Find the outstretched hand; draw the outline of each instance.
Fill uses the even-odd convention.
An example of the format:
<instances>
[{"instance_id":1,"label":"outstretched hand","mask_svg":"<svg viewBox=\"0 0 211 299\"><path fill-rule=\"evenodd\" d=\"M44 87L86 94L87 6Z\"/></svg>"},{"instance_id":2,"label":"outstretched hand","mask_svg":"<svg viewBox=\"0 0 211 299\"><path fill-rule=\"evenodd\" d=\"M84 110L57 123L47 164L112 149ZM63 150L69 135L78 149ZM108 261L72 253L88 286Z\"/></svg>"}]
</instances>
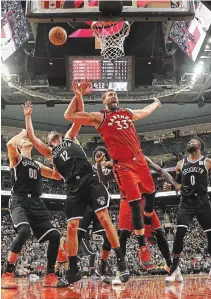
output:
<instances>
[{"instance_id":1,"label":"outstretched hand","mask_svg":"<svg viewBox=\"0 0 211 299\"><path fill-rule=\"evenodd\" d=\"M25 117L26 116L33 114L32 113L33 107L31 102L30 101L26 101L24 105L22 105Z\"/></svg>"},{"instance_id":2,"label":"outstretched hand","mask_svg":"<svg viewBox=\"0 0 211 299\"><path fill-rule=\"evenodd\" d=\"M153 97L153 100L158 103L158 107L162 107L162 105L159 99L155 97Z\"/></svg>"},{"instance_id":3,"label":"outstretched hand","mask_svg":"<svg viewBox=\"0 0 211 299\"><path fill-rule=\"evenodd\" d=\"M89 80L85 79L80 81L74 80L72 83L72 89L74 93L74 94L79 95L84 95L90 93L92 90L92 84Z\"/></svg>"}]
</instances>

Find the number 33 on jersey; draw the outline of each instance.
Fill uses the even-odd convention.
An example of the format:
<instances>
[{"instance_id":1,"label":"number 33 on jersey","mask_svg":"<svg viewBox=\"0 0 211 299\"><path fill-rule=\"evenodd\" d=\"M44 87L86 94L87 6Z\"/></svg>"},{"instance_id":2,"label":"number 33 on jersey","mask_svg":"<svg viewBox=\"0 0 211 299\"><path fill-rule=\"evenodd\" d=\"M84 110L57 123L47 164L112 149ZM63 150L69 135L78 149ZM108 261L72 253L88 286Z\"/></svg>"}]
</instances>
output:
<instances>
[{"instance_id":1,"label":"number 33 on jersey","mask_svg":"<svg viewBox=\"0 0 211 299\"><path fill-rule=\"evenodd\" d=\"M100 132L107 147L110 155L112 159L117 160L121 158L131 158L141 153L140 145L132 119L133 115L129 110L125 109L118 109L117 111L113 111L103 110L100 112L105 115L101 124L97 130Z\"/></svg>"}]
</instances>

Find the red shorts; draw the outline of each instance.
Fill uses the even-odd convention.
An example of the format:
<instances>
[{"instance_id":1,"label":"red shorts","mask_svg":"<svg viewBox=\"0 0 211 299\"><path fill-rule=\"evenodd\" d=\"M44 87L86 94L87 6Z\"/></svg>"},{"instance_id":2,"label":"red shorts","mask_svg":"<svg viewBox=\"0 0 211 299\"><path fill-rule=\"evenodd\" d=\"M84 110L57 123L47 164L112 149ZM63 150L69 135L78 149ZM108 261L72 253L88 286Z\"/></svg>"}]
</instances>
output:
<instances>
[{"instance_id":1,"label":"red shorts","mask_svg":"<svg viewBox=\"0 0 211 299\"><path fill-rule=\"evenodd\" d=\"M114 164L114 174L118 185L120 190L125 194L127 201L131 201L136 200L141 198L142 193L152 194L155 190L154 182L151 175L148 165L145 158L143 154L141 154L134 159L128 160L125 159L124 162L120 160L117 164Z\"/></svg>"},{"instance_id":2,"label":"red shorts","mask_svg":"<svg viewBox=\"0 0 211 299\"><path fill-rule=\"evenodd\" d=\"M127 200L121 200L120 203L119 220L119 222L118 226L119 230L128 230L132 232L133 231L132 216L131 209L129 204ZM154 211L153 210L152 219L152 227L151 225L152 231L154 231L162 226L156 212ZM145 236L147 237L151 236L151 231L148 226L145 226ZM144 199L142 199L142 214L143 216Z\"/></svg>"},{"instance_id":3,"label":"red shorts","mask_svg":"<svg viewBox=\"0 0 211 299\"><path fill-rule=\"evenodd\" d=\"M64 263L68 261L68 256L66 252L64 252L60 249L59 249L57 258L57 262L60 263Z\"/></svg>"}]
</instances>

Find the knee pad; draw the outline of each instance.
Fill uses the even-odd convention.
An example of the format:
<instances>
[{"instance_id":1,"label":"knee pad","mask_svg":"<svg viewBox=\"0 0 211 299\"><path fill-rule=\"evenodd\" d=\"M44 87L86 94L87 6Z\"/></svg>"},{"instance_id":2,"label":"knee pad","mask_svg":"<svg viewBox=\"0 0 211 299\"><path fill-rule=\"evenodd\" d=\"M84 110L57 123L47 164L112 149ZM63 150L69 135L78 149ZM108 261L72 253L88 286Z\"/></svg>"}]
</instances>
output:
<instances>
[{"instance_id":1,"label":"knee pad","mask_svg":"<svg viewBox=\"0 0 211 299\"><path fill-rule=\"evenodd\" d=\"M120 241L121 239L124 240L122 239L127 240L129 237L130 239L131 232L128 230L121 230L120 233Z\"/></svg>"},{"instance_id":2,"label":"knee pad","mask_svg":"<svg viewBox=\"0 0 211 299\"><path fill-rule=\"evenodd\" d=\"M111 251L112 248L110 243L108 239L106 234L105 233L104 231L103 235L104 243L103 241L102 249L106 251Z\"/></svg>"},{"instance_id":3,"label":"knee pad","mask_svg":"<svg viewBox=\"0 0 211 299\"><path fill-rule=\"evenodd\" d=\"M21 250L23 246L30 237L31 235L31 233L29 225L25 224L21 224L17 229L17 235L15 239L12 243L10 248L10 252L11 251L15 253L20 253Z\"/></svg>"},{"instance_id":4,"label":"knee pad","mask_svg":"<svg viewBox=\"0 0 211 299\"><path fill-rule=\"evenodd\" d=\"M130 238L131 232L127 230L121 230L120 233L119 240L120 242L120 247L123 247L121 245L126 244L128 238Z\"/></svg>"},{"instance_id":5,"label":"knee pad","mask_svg":"<svg viewBox=\"0 0 211 299\"><path fill-rule=\"evenodd\" d=\"M131 208L132 214L132 221L134 229L135 230L143 229L144 227L144 226L141 210L141 201L139 200L134 200L136 201L129 202Z\"/></svg>"},{"instance_id":6,"label":"knee pad","mask_svg":"<svg viewBox=\"0 0 211 299\"><path fill-rule=\"evenodd\" d=\"M155 196L155 192L154 192L150 194L144 194L145 202L145 204L144 211L148 213L152 213L154 209Z\"/></svg>"},{"instance_id":7,"label":"knee pad","mask_svg":"<svg viewBox=\"0 0 211 299\"><path fill-rule=\"evenodd\" d=\"M54 230L50 232L46 235L46 240L57 242L59 241L60 243L60 233L56 230Z\"/></svg>"},{"instance_id":8,"label":"knee pad","mask_svg":"<svg viewBox=\"0 0 211 299\"><path fill-rule=\"evenodd\" d=\"M56 244L60 243L60 234L56 229L52 231L47 234L40 242L41 243L45 242L46 241L52 242Z\"/></svg>"},{"instance_id":9,"label":"knee pad","mask_svg":"<svg viewBox=\"0 0 211 299\"><path fill-rule=\"evenodd\" d=\"M187 231L187 228L185 227L177 227L177 229L174 241L173 249L173 253L176 254L180 254L182 252L183 248L183 243L184 237Z\"/></svg>"}]
</instances>

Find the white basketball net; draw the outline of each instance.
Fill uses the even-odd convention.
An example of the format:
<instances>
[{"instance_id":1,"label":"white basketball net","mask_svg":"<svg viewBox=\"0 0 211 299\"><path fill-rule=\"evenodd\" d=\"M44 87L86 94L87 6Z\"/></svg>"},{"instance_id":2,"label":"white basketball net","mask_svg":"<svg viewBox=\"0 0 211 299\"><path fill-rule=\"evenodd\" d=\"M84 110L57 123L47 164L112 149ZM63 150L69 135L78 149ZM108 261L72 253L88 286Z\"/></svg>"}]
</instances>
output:
<instances>
[{"instance_id":1,"label":"white basketball net","mask_svg":"<svg viewBox=\"0 0 211 299\"><path fill-rule=\"evenodd\" d=\"M125 55L124 50L124 42L125 38L129 35L130 29L130 24L127 22L118 22L114 24L114 23L109 24L107 21L105 26L105 22L93 22L91 26L93 34L95 37L99 42L101 46L101 55L102 55L104 59L108 59L111 60L116 59Z\"/></svg>"}]
</instances>

